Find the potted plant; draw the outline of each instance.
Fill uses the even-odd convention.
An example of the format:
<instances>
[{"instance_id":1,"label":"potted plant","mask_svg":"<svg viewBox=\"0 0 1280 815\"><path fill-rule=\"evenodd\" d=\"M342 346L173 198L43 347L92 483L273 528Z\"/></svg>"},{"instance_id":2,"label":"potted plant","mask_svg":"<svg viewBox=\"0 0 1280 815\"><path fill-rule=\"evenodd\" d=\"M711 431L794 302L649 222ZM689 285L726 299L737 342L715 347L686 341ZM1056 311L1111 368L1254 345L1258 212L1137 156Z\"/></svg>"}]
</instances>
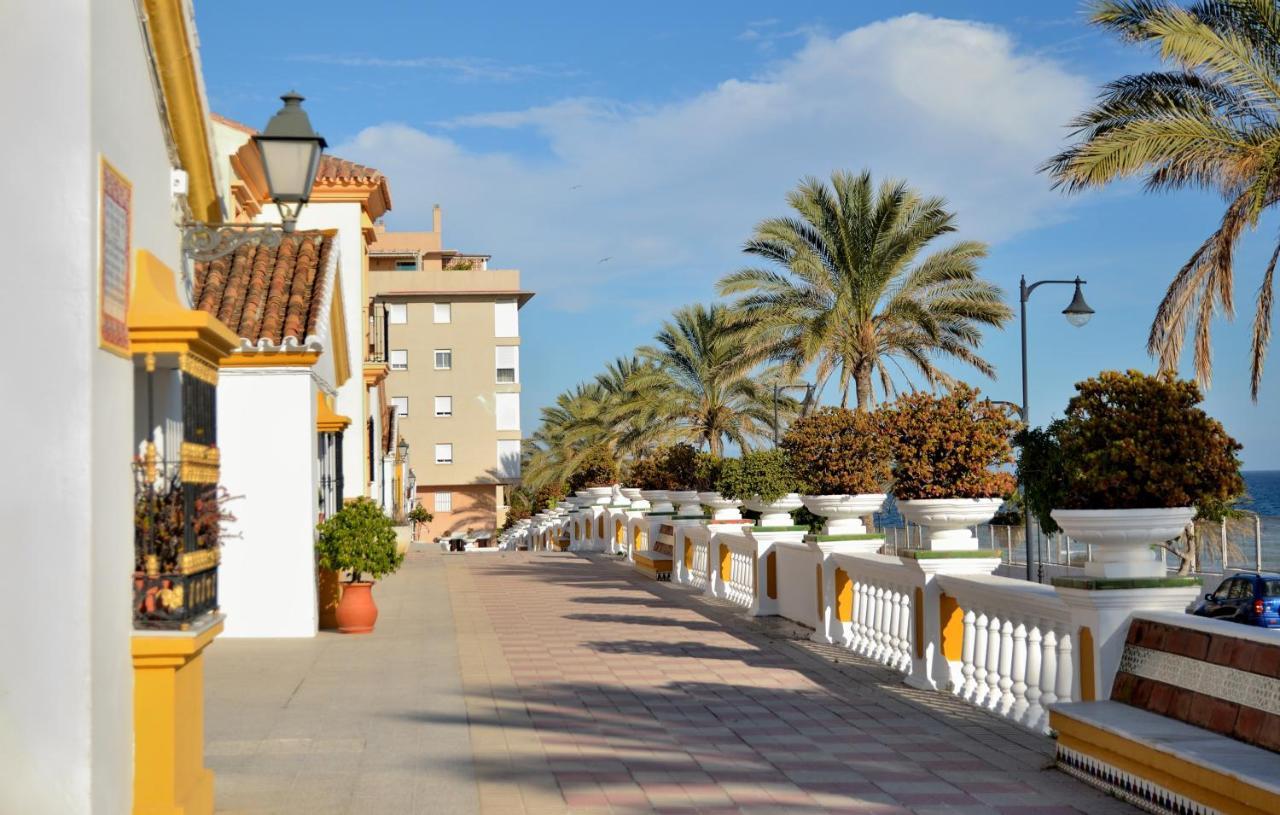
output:
<instances>
[{"instance_id":1,"label":"potted plant","mask_svg":"<svg viewBox=\"0 0 1280 815\"><path fill-rule=\"evenodd\" d=\"M591 503L602 505L609 503L613 485L618 481L618 468L615 455L607 446L597 445L586 450L580 459L576 469L569 479L569 487L578 497L592 499Z\"/></svg>"},{"instance_id":2,"label":"potted plant","mask_svg":"<svg viewBox=\"0 0 1280 815\"><path fill-rule=\"evenodd\" d=\"M1244 489L1237 452L1242 448L1217 421L1196 406L1203 400L1197 385L1168 374L1151 376L1132 369L1125 373L1109 371L1077 384L1064 418L1051 424L1047 430L1024 433L1020 469L1026 485L1026 504L1047 529L1061 528L1070 538L1093 545L1093 555L1085 570L1087 576L1105 578L1162 577L1165 570L1150 548L1178 537L1195 518L1221 520Z\"/></svg>"},{"instance_id":3,"label":"potted plant","mask_svg":"<svg viewBox=\"0 0 1280 815\"><path fill-rule=\"evenodd\" d=\"M397 550L393 523L372 500L362 497L348 503L338 512L320 524L316 548L321 568L347 572L348 576L337 611L339 631L343 633L367 633L372 631L377 618L377 609L371 594L372 582L396 571L403 562L403 556ZM374 580L363 580L366 574Z\"/></svg>"},{"instance_id":4,"label":"potted plant","mask_svg":"<svg viewBox=\"0 0 1280 815\"><path fill-rule=\"evenodd\" d=\"M805 494L800 498L808 512L827 518L823 533L833 536L864 535L867 530L862 518L879 510L886 499L885 490L891 479L891 446L880 425L877 414L832 407L823 409L793 422L781 443L796 477L804 486Z\"/></svg>"},{"instance_id":5,"label":"potted plant","mask_svg":"<svg viewBox=\"0 0 1280 815\"><path fill-rule=\"evenodd\" d=\"M935 550L977 549L977 541L968 528L989 521L1016 486L1013 473L996 469L1012 462L1012 438L1019 425L1002 406L980 398L977 390L960 383L943 397L924 392L905 395L882 411L882 426L893 448L892 472L897 506L904 518L930 529L929 548Z\"/></svg>"},{"instance_id":6,"label":"potted plant","mask_svg":"<svg viewBox=\"0 0 1280 815\"><path fill-rule=\"evenodd\" d=\"M699 453L696 461L694 485L699 503L712 511L712 521L733 521L742 520L739 508L743 505L741 500L725 498L717 489L725 459L710 453Z\"/></svg>"},{"instance_id":7,"label":"potted plant","mask_svg":"<svg viewBox=\"0 0 1280 815\"><path fill-rule=\"evenodd\" d=\"M702 512L698 497L700 453L691 445L684 443L678 443L664 449L660 457L660 467L665 474L670 485L668 489L669 500L677 504L676 517L702 517Z\"/></svg>"},{"instance_id":8,"label":"potted plant","mask_svg":"<svg viewBox=\"0 0 1280 815\"><path fill-rule=\"evenodd\" d=\"M782 450L747 451L739 459L728 459L723 462L717 483L718 491L725 499L741 499L749 509L760 514L759 527L792 526L791 512L802 505L797 491L800 487Z\"/></svg>"},{"instance_id":9,"label":"potted plant","mask_svg":"<svg viewBox=\"0 0 1280 815\"><path fill-rule=\"evenodd\" d=\"M408 518L413 524L413 536L414 540L418 540L419 524L430 524L433 520L433 515L426 509L425 505L416 502L408 514Z\"/></svg>"}]
</instances>

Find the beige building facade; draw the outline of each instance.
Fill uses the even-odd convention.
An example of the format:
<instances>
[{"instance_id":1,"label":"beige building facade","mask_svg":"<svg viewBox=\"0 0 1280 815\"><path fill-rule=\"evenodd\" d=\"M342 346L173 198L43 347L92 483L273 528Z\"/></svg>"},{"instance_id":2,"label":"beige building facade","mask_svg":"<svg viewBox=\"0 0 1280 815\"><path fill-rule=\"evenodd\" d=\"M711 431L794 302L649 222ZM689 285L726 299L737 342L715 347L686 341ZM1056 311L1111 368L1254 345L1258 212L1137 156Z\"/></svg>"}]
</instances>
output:
<instances>
[{"instance_id":1,"label":"beige building facade","mask_svg":"<svg viewBox=\"0 0 1280 815\"><path fill-rule=\"evenodd\" d=\"M422 537L493 531L505 520L505 488L519 480L521 434L520 417L521 380L519 310L534 294L521 289L519 270L489 268L489 256L444 249L441 238L441 213L436 207L431 232L390 232L379 226L369 254L369 290L372 297L371 332L390 366L384 388L398 416L400 434L408 443L415 497L435 518L418 533Z\"/></svg>"}]
</instances>

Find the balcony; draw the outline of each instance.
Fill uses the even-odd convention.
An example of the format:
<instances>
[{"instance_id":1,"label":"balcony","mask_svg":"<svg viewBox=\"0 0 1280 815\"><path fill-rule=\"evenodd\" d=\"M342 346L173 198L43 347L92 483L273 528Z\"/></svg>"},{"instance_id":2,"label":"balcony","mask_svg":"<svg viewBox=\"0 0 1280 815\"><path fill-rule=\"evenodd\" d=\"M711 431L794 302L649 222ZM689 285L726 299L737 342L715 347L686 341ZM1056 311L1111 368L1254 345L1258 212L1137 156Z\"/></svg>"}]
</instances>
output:
<instances>
[{"instance_id":1,"label":"balcony","mask_svg":"<svg viewBox=\"0 0 1280 815\"><path fill-rule=\"evenodd\" d=\"M389 334L386 304L371 300L368 309L368 328L366 339L365 362L376 363L388 363Z\"/></svg>"}]
</instances>

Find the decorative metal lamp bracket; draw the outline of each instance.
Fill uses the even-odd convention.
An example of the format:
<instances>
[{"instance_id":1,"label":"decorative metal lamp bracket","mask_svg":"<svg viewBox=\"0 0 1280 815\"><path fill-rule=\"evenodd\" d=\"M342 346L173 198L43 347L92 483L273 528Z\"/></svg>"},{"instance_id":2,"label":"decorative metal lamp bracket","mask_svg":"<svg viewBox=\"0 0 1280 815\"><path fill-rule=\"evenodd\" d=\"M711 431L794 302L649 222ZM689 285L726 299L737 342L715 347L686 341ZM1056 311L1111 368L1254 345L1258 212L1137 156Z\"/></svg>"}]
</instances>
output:
<instances>
[{"instance_id":1,"label":"decorative metal lamp bracket","mask_svg":"<svg viewBox=\"0 0 1280 815\"><path fill-rule=\"evenodd\" d=\"M231 254L240 246L254 240L270 248L278 247L286 231L282 226L270 224L245 224L213 225L196 222L190 222L183 225L182 247L185 254L196 261L208 261Z\"/></svg>"}]
</instances>

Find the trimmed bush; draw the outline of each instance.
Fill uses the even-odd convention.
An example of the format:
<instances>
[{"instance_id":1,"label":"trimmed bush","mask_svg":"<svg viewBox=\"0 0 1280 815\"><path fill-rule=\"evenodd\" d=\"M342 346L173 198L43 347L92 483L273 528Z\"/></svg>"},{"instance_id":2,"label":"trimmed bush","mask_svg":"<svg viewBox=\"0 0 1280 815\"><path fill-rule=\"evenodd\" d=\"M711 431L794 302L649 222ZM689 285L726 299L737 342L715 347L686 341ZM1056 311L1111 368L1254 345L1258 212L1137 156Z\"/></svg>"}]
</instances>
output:
<instances>
[{"instance_id":1,"label":"trimmed bush","mask_svg":"<svg viewBox=\"0 0 1280 815\"><path fill-rule=\"evenodd\" d=\"M1076 395L1069 401L1065 416L1045 429L1022 433L1019 472L1025 480L1027 503L1043 523L1052 509L1104 509L1196 507L1200 518L1221 519L1244 490L1238 455L1241 445L1228 435L1222 424L1197 407L1203 396L1195 383L1166 374L1152 376L1133 369L1125 373L1110 371L1076 384Z\"/></svg>"},{"instance_id":2,"label":"trimmed bush","mask_svg":"<svg viewBox=\"0 0 1280 815\"><path fill-rule=\"evenodd\" d=\"M881 411L882 426L893 448L893 494L897 500L948 498L1006 498L1014 491L1015 479L1012 473L994 469L1013 462L1011 440L1020 423L1010 417L1004 408L979 397L979 391L960 383L948 394L940 396L925 392L904 395Z\"/></svg>"},{"instance_id":3,"label":"trimmed bush","mask_svg":"<svg viewBox=\"0 0 1280 815\"><path fill-rule=\"evenodd\" d=\"M604 445L589 448L584 454L568 483L569 490L576 491L588 488L611 486L619 481L619 473L615 454Z\"/></svg>"},{"instance_id":4,"label":"trimmed bush","mask_svg":"<svg viewBox=\"0 0 1280 815\"><path fill-rule=\"evenodd\" d=\"M374 581L394 572L402 565L403 555L397 551L396 538L392 520L384 514L380 506L369 498L361 497L347 504L339 511L319 525L316 547L320 568L350 572L350 582L358 582L367 573Z\"/></svg>"},{"instance_id":5,"label":"trimmed bush","mask_svg":"<svg viewBox=\"0 0 1280 815\"><path fill-rule=\"evenodd\" d=\"M800 489L799 483L794 476L782 450L764 450L744 453L740 458L723 460L716 488L725 498L747 500L758 496L763 502L771 502Z\"/></svg>"},{"instance_id":6,"label":"trimmed bush","mask_svg":"<svg viewBox=\"0 0 1280 815\"><path fill-rule=\"evenodd\" d=\"M829 406L794 422L780 443L803 490L808 495L832 495L878 493L887 491L891 478L892 446L881 428L878 415Z\"/></svg>"}]
</instances>

